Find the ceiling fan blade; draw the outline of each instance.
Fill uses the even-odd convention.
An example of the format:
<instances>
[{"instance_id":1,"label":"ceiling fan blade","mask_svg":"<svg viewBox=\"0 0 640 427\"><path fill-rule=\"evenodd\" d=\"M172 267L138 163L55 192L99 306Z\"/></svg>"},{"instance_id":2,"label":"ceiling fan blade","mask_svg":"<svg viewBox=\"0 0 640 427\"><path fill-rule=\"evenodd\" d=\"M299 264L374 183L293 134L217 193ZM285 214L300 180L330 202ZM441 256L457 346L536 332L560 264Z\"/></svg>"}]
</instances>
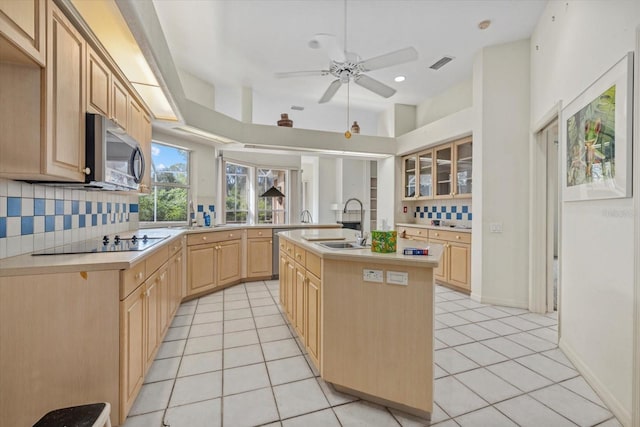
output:
<instances>
[{"instance_id":1,"label":"ceiling fan blade","mask_svg":"<svg viewBox=\"0 0 640 427\"><path fill-rule=\"evenodd\" d=\"M364 71L370 71L408 62L416 60L418 57L418 53L414 47L408 47L372 58L362 61L360 65Z\"/></svg>"},{"instance_id":2,"label":"ceiling fan blade","mask_svg":"<svg viewBox=\"0 0 640 427\"><path fill-rule=\"evenodd\" d=\"M361 75L354 77L354 82L359 85L383 97L388 98L395 94L396 90L386 85L381 82L370 77L366 75Z\"/></svg>"},{"instance_id":3,"label":"ceiling fan blade","mask_svg":"<svg viewBox=\"0 0 640 427\"><path fill-rule=\"evenodd\" d=\"M304 71L286 72L281 72L275 73L275 77L278 78L304 77L309 76L325 76L329 74L329 70L312 70L308 71Z\"/></svg>"},{"instance_id":4,"label":"ceiling fan blade","mask_svg":"<svg viewBox=\"0 0 640 427\"><path fill-rule=\"evenodd\" d=\"M342 84L340 80L336 78L329 86L323 95L318 102L319 103L325 103L331 100Z\"/></svg>"}]
</instances>

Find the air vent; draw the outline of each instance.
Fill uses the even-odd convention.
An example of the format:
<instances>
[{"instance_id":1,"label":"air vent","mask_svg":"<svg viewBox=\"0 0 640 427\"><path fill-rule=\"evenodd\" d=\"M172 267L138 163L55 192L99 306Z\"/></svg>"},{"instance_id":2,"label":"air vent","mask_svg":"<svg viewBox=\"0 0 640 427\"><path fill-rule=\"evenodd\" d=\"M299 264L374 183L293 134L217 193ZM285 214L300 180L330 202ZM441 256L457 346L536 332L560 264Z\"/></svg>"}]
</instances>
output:
<instances>
[{"instance_id":1,"label":"air vent","mask_svg":"<svg viewBox=\"0 0 640 427\"><path fill-rule=\"evenodd\" d=\"M429 67L430 69L437 70L439 69L454 59L454 57L445 56L433 64Z\"/></svg>"},{"instance_id":2,"label":"air vent","mask_svg":"<svg viewBox=\"0 0 640 427\"><path fill-rule=\"evenodd\" d=\"M304 107L295 105L292 105L291 108L292 110L303 111L304 109Z\"/></svg>"}]
</instances>

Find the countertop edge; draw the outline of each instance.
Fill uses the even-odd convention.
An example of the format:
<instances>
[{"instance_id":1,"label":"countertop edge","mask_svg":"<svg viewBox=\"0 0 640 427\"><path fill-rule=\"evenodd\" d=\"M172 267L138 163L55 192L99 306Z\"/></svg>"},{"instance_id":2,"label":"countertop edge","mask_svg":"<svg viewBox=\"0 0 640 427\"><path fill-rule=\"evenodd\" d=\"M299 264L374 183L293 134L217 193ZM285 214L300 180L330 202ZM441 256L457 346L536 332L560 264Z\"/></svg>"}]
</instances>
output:
<instances>
[{"instance_id":1,"label":"countertop edge","mask_svg":"<svg viewBox=\"0 0 640 427\"><path fill-rule=\"evenodd\" d=\"M396 223L396 227L409 227L426 229L430 229L444 231L458 232L467 233L472 233L472 228L460 228L445 226L435 226L426 224L404 223Z\"/></svg>"},{"instance_id":2,"label":"countertop edge","mask_svg":"<svg viewBox=\"0 0 640 427\"><path fill-rule=\"evenodd\" d=\"M418 256L404 255L399 252L389 253L382 253L372 252L370 248L362 249L324 249L316 242L307 241L302 238L303 232L299 231L291 231L281 234L282 237L289 240L299 246L314 253L322 258L330 260L347 260L357 262L370 262L378 264L385 264L402 265L437 268L439 264L442 254L442 246L438 244L429 245L433 252L430 256ZM408 239L398 238L398 250L405 248L416 247L416 241ZM341 229L340 234L345 236L347 240L354 240L355 232L352 230Z\"/></svg>"}]
</instances>

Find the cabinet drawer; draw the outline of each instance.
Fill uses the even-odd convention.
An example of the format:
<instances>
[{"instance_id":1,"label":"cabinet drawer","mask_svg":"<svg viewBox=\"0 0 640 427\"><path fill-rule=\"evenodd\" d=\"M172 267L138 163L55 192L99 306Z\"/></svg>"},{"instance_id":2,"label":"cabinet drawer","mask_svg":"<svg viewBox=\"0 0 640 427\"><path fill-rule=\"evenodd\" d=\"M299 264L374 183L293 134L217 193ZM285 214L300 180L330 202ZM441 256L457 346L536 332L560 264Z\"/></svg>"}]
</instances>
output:
<instances>
[{"instance_id":1,"label":"cabinet drawer","mask_svg":"<svg viewBox=\"0 0 640 427\"><path fill-rule=\"evenodd\" d=\"M300 247L296 245L292 245L294 246L294 258L296 262L302 266L305 266L306 255L306 251Z\"/></svg>"},{"instance_id":2,"label":"cabinet drawer","mask_svg":"<svg viewBox=\"0 0 640 427\"><path fill-rule=\"evenodd\" d=\"M286 254L291 257L294 257L294 244L288 240L285 240L281 239L280 241L282 242L284 241L284 245L285 245L284 249Z\"/></svg>"},{"instance_id":3,"label":"cabinet drawer","mask_svg":"<svg viewBox=\"0 0 640 427\"><path fill-rule=\"evenodd\" d=\"M250 238L272 237L272 233L271 229L248 229L247 232L247 237Z\"/></svg>"},{"instance_id":4,"label":"cabinet drawer","mask_svg":"<svg viewBox=\"0 0 640 427\"><path fill-rule=\"evenodd\" d=\"M453 231L449 231L435 230L431 229L429 232L429 239L437 239L455 242L466 243L468 244L471 243L471 233L462 233Z\"/></svg>"},{"instance_id":5,"label":"cabinet drawer","mask_svg":"<svg viewBox=\"0 0 640 427\"><path fill-rule=\"evenodd\" d=\"M120 300L123 300L141 284L143 283L146 277L145 269L146 265L145 261L141 261L136 264L130 268L125 270L121 270L120 281Z\"/></svg>"},{"instance_id":6,"label":"cabinet drawer","mask_svg":"<svg viewBox=\"0 0 640 427\"><path fill-rule=\"evenodd\" d=\"M222 231L214 233L214 241L216 242L220 242L228 240L235 240L240 239L242 238L243 230L239 229L240 230L226 231Z\"/></svg>"},{"instance_id":7,"label":"cabinet drawer","mask_svg":"<svg viewBox=\"0 0 640 427\"><path fill-rule=\"evenodd\" d=\"M170 257L172 256L181 250L183 245L182 238L178 238L171 241L168 244L169 251L168 256Z\"/></svg>"},{"instance_id":8,"label":"cabinet drawer","mask_svg":"<svg viewBox=\"0 0 640 427\"><path fill-rule=\"evenodd\" d=\"M206 233L199 233L189 234L187 237L187 245L189 246L208 243L215 242L216 232L208 232Z\"/></svg>"},{"instance_id":9,"label":"cabinet drawer","mask_svg":"<svg viewBox=\"0 0 640 427\"><path fill-rule=\"evenodd\" d=\"M419 240L428 240L428 234L429 230L421 228L413 227L398 227L398 236L403 237L408 239Z\"/></svg>"},{"instance_id":10,"label":"cabinet drawer","mask_svg":"<svg viewBox=\"0 0 640 427\"><path fill-rule=\"evenodd\" d=\"M146 265L145 270L147 275L151 275L153 273L168 260L169 254L169 250L168 245L164 245L146 258L145 263Z\"/></svg>"},{"instance_id":11,"label":"cabinet drawer","mask_svg":"<svg viewBox=\"0 0 640 427\"><path fill-rule=\"evenodd\" d=\"M321 258L317 255L311 252L306 252L306 269L318 278L321 278Z\"/></svg>"}]
</instances>

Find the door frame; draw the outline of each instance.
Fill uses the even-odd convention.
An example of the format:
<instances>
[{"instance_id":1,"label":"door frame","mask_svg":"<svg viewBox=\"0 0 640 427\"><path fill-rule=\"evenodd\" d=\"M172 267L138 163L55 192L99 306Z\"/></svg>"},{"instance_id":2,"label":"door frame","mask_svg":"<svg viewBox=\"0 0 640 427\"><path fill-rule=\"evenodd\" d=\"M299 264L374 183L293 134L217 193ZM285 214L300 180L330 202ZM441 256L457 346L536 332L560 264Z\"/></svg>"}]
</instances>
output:
<instances>
[{"instance_id":1,"label":"door frame","mask_svg":"<svg viewBox=\"0 0 640 427\"><path fill-rule=\"evenodd\" d=\"M552 123L559 120L562 105L560 100L532 127L530 149L531 164L530 168L529 203L530 207L529 228L529 311L537 313L545 313L547 309L547 275L548 257L547 232L548 228L547 213L547 139L542 140L541 135L542 131ZM559 200L558 207L558 257L561 258L561 217L562 205ZM558 289L560 288L561 266L559 262L558 269ZM560 311L560 292L558 292L558 311ZM560 336L560 326L557 332Z\"/></svg>"},{"instance_id":2,"label":"door frame","mask_svg":"<svg viewBox=\"0 0 640 427\"><path fill-rule=\"evenodd\" d=\"M633 427L640 427L640 215L637 215L640 211L640 150L633 149L633 193L635 217L634 222L634 303L633 352L632 393L632 421L631 423ZM640 25L636 29L636 45L634 59L635 64L634 95L635 100L634 105L635 116L634 133L634 146L637 148L640 141Z\"/></svg>"}]
</instances>

